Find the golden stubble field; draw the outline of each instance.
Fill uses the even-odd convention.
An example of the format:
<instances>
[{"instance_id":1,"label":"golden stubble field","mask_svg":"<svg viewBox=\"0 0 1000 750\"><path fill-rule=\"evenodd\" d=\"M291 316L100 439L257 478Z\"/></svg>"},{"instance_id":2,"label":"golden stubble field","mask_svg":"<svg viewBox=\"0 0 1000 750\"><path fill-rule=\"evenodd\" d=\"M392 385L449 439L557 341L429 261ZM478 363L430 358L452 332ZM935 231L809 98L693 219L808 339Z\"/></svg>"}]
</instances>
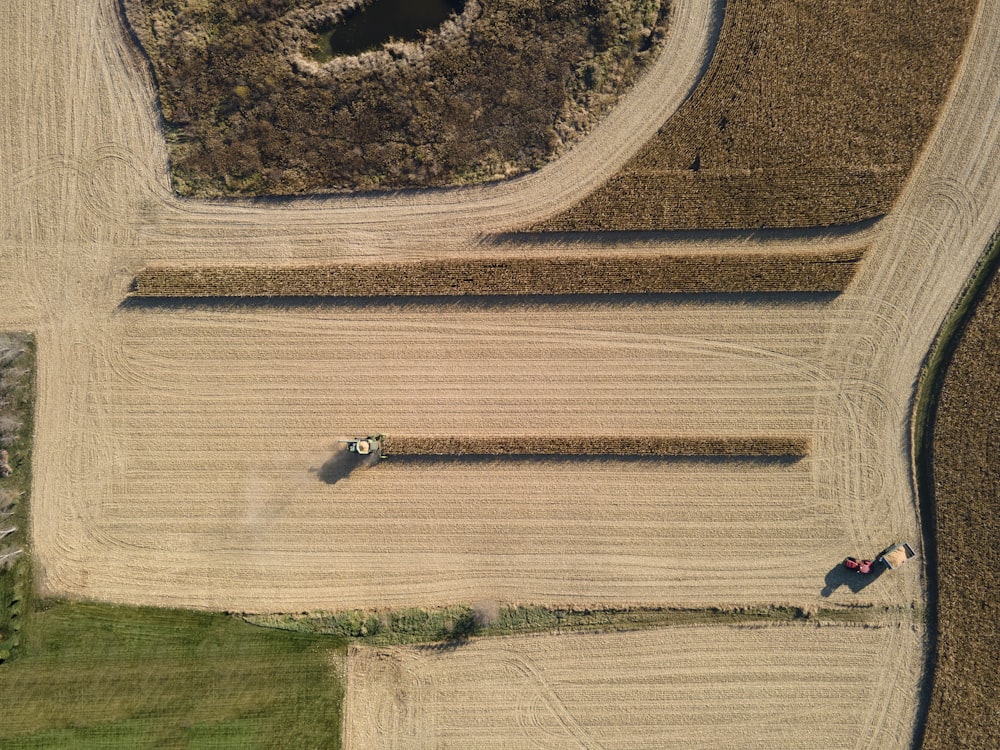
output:
<instances>
[{"instance_id":1,"label":"golden stubble field","mask_svg":"<svg viewBox=\"0 0 1000 750\"><path fill-rule=\"evenodd\" d=\"M667 746L709 750L767 748L846 750L859 747L907 747L913 719L912 686L919 677L921 632L910 625L877 628L793 626L756 628L682 627L633 633L548 635L477 642L452 650L353 647L349 653L345 737L346 748L540 748L629 748L656 750Z\"/></svg>"},{"instance_id":2,"label":"golden stubble field","mask_svg":"<svg viewBox=\"0 0 1000 750\"><path fill-rule=\"evenodd\" d=\"M636 151L693 87L706 55L712 6L703 0L678 2L665 54L616 111L564 159L529 177L503 185L442 192L263 204L181 202L171 197L150 82L118 26L115 3L54 1L0 7L0 239L0 328L33 330L38 340L39 381L32 530L40 587L49 594L126 602L261 611L444 603L484 599L576 605L920 604L920 568L913 565L855 594L843 588L823 598L826 573L846 554L870 554L897 537L919 538L908 450L908 406L914 380L933 334L1000 218L997 105L1000 100L1000 2L983 2L970 47L940 124L893 214L864 233L792 237L696 235L635 242L693 252L767 248L786 253L871 245L855 283L840 297L636 298L541 304L495 302L149 306L122 304L134 273L151 261L393 261L491 252L481 237L543 218L581 198ZM342 437L372 430L433 435L665 433L737 435L762 431L809 435L813 452L797 462L541 462L384 465L330 485L317 476ZM907 701L876 690L864 714L904 724L894 735L867 728L853 746L907 746L916 698L916 672L909 672ZM841 634L834 628L802 631L820 680L837 680ZM709 722L732 696L695 669L686 676ZM893 658L911 664L920 659L919 637L893 645ZM606 668L631 680L626 648ZM808 737L817 717L807 711L792 723ZM615 726L604 710L573 720ZM602 244L565 239L578 250L601 253ZM38 39L55 37L62 43L39 54ZM475 649L500 654L504 642L476 644ZM751 690L752 673L743 673L736 690ZM527 241L518 252L553 253ZM399 733L397 746L420 745ZM838 702L827 717L844 718ZM348 721L366 719L364 705ZM800 670L780 678L796 684Z\"/></svg>"}]
</instances>

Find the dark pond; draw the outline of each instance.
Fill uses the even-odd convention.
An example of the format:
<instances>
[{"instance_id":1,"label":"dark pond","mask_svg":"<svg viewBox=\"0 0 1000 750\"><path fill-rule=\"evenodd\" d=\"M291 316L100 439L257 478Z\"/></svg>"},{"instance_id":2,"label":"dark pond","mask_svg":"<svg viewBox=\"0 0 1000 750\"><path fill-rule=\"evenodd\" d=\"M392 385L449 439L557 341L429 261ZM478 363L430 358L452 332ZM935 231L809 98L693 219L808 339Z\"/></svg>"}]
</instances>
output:
<instances>
[{"instance_id":1,"label":"dark pond","mask_svg":"<svg viewBox=\"0 0 1000 750\"><path fill-rule=\"evenodd\" d=\"M424 31L431 30L441 25L453 12L462 13L465 0L375 0L370 5L330 28L321 29L316 40L316 50L313 55L317 61L324 62L337 55L356 54L379 46L393 38L400 40L419 40Z\"/></svg>"}]
</instances>

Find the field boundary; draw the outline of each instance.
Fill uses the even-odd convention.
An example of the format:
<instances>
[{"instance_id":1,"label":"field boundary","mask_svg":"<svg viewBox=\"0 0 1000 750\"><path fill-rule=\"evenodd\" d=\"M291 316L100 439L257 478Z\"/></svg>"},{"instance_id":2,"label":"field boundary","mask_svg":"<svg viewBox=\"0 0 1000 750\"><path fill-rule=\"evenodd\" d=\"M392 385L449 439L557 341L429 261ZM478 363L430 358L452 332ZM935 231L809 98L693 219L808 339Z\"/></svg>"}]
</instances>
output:
<instances>
[{"instance_id":1,"label":"field boundary","mask_svg":"<svg viewBox=\"0 0 1000 750\"><path fill-rule=\"evenodd\" d=\"M841 292L849 285L864 254L865 247L828 252L796 253L751 252L739 253L678 253L485 259L469 258L403 263L259 265L206 265L150 264L136 274L130 297L381 297L709 293L730 292Z\"/></svg>"},{"instance_id":2,"label":"field boundary","mask_svg":"<svg viewBox=\"0 0 1000 750\"><path fill-rule=\"evenodd\" d=\"M914 609L864 605L809 609L783 605L766 605L736 608L687 608L665 607L603 608L556 608L537 605L499 605L494 602L482 602L477 604L435 608L378 609L286 614L232 614L247 622L263 627L335 636L366 645L379 646L424 644L442 647L455 646L472 637L499 637L551 633L592 633L625 632L668 627L725 625L737 627L767 627L796 624L878 627L912 621Z\"/></svg>"},{"instance_id":3,"label":"field boundary","mask_svg":"<svg viewBox=\"0 0 1000 750\"><path fill-rule=\"evenodd\" d=\"M938 630L937 519L933 472L933 426L936 420L938 400L948 368L967 324L990 285L991 280L1000 272L1000 228L995 233L955 303L944 320L922 365L914 395L911 416L911 469L923 539L926 609L926 631L927 645L923 681L921 685L917 724L913 748L923 747L935 680Z\"/></svg>"}]
</instances>

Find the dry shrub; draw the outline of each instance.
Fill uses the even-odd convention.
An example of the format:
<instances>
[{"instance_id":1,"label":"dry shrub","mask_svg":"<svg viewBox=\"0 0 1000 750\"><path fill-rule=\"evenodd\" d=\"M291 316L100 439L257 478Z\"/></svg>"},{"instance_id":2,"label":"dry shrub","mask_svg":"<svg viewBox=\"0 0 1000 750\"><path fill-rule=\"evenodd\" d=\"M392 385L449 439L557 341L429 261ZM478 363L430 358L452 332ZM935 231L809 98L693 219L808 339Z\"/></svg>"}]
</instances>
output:
<instances>
[{"instance_id":1,"label":"dry shrub","mask_svg":"<svg viewBox=\"0 0 1000 750\"><path fill-rule=\"evenodd\" d=\"M500 608L498 602L491 600L483 600L472 606L472 615L474 623L477 628L487 627L496 623L499 617Z\"/></svg>"},{"instance_id":2,"label":"dry shrub","mask_svg":"<svg viewBox=\"0 0 1000 750\"><path fill-rule=\"evenodd\" d=\"M665 30L668 5L662 0L469 0L461 21L450 21L424 43L391 44L380 50L317 64L307 51L324 19L333 21L343 3L317 0L124 0L128 20L150 59L167 130L174 189L185 195L262 195L458 184L506 177L540 166L590 127L646 65Z\"/></svg>"},{"instance_id":3,"label":"dry shrub","mask_svg":"<svg viewBox=\"0 0 1000 750\"><path fill-rule=\"evenodd\" d=\"M694 456L748 457L790 457L807 455L811 446L807 437L760 435L752 436L610 436L604 435L569 437L509 436L496 437L430 436L391 436L382 436L383 453L387 456L607 456L615 455L649 457Z\"/></svg>"},{"instance_id":4,"label":"dry shrub","mask_svg":"<svg viewBox=\"0 0 1000 750\"><path fill-rule=\"evenodd\" d=\"M335 264L292 266L148 266L137 273L134 295L142 297L242 297L321 296L365 297L388 296L535 295L746 292L841 292L851 280L864 250L860 249L810 254L737 253L727 254L667 254L642 256L481 259L458 259L413 263Z\"/></svg>"},{"instance_id":5,"label":"dry shrub","mask_svg":"<svg viewBox=\"0 0 1000 750\"><path fill-rule=\"evenodd\" d=\"M696 91L650 142L606 183L574 207L533 227L537 230L649 230L660 229L787 227L852 223L885 213L899 192L936 119L961 55L977 4L974 0L913 0L904 3L879 0L729 0L714 59Z\"/></svg>"},{"instance_id":6,"label":"dry shrub","mask_svg":"<svg viewBox=\"0 0 1000 750\"><path fill-rule=\"evenodd\" d=\"M15 441L22 426L21 422L15 418L7 415L0 414L0 445L5 446L9 446Z\"/></svg>"}]
</instances>

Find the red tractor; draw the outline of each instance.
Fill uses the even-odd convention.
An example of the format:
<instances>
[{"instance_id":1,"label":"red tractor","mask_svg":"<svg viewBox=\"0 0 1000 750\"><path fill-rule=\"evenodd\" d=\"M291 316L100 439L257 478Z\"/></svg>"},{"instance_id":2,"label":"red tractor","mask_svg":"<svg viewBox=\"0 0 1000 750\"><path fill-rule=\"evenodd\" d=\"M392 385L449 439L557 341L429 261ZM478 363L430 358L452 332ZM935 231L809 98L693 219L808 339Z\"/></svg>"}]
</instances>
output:
<instances>
[{"instance_id":1,"label":"red tractor","mask_svg":"<svg viewBox=\"0 0 1000 750\"><path fill-rule=\"evenodd\" d=\"M915 550L906 542L901 542L889 546L885 549L874 560L859 560L853 557L846 557L843 563L846 569L862 574L871 574L875 565L880 564L890 571L895 569L916 556Z\"/></svg>"},{"instance_id":2,"label":"red tractor","mask_svg":"<svg viewBox=\"0 0 1000 750\"><path fill-rule=\"evenodd\" d=\"M844 561L844 565L847 569L866 575L871 573L874 561L865 559L866 560L859 560L853 557L847 557Z\"/></svg>"}]
</instances>

